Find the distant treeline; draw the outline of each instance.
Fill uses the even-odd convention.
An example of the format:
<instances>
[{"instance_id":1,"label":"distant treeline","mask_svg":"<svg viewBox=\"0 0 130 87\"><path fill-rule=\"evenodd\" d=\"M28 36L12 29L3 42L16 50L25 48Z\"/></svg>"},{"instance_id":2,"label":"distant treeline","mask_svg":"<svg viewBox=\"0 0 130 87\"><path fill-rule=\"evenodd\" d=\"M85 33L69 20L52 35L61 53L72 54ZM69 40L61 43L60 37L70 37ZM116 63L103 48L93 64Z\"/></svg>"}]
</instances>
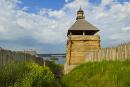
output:
<instances>
[{"instance_id":1,"label":"distant treeline","mask_svg":"<svg viewBox=\"0 0 130 87\"><path fill-rule=\"evenodd\" d=\"M125 60L130 60L130 43L125 43L127 44L122 44L116 47L106 48L102 48L97 51L93 52L88 52L86 55L86 61L95 61L110 60L122 60L120 61Z\"/></svg>"},{"instance_id":2,"label":"distant treeline","mask_svg":"<svg viewBox=\"0 0 130 87\"><path fill-rule=\"evenodd\" d=\"M62 57L66 57L66 54L64 53L60 54L38 54L38 56L43 57L55 57L59 56Z\"/></svg>"}]
</instances>

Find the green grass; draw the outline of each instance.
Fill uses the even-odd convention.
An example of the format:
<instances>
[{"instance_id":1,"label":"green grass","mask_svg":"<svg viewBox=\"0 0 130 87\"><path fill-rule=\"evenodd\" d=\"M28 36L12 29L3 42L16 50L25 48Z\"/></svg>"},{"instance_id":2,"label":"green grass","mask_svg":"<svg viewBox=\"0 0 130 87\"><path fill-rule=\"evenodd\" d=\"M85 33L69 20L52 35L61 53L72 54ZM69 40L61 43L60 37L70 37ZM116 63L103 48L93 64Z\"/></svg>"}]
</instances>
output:
<instances>
[{"instance_id":1,"label":"green grass","mask_svg":"<svg viewBox=\"0 0 130 87\"><path fill-rule=\"evenodd\" d=\"M130 87L130 61L122 61L124 62L117 61L113 62L115 61L109 61L107 62L105 61L101 62L97 62L91 63L90 62L85 64L83 64L77 67L68 74L64 76L61 80L61 82L63 86L64 87Z\"/></svg>"},{"instance_id":2,"label":"green grass","mask_svg":"<svg viewBox=\"0 0 130 87\"><path fill-rule=\"evenodd\" d=\"M47 65L54 74L62 73L63 71L63 65L61 64L56 64L53 60L51 63L47 64Z\"/></svg>"},{"instance_id":3,"label":"green grass","mask_svg":"<svg viewBox=\"0 0 130 87\"><path fill-rule=\"evenodd\" d=\"M5 87L6 87L7 84L10 87L59 87L59 86L55 77L51 70L47 67L44 67L37 64L33 62L14 62L7 64L1 67L0 70L0 86Z\"/></svg>"},{"instance_id":4,"label":"green grass","mask_svg":"<svg viewBox=\"0 0 130 87\"><path fill-rule=\"evenodd\" d=\"M95 62L91 63L91 62L84 64L81 65L77 67L68 74L62 77L60 81L62 87L130 87L130 61L122 61L124 62L118 61L105 61L101 62ZM46 67L41 66L36 63L32 62L12 62L12 63L4 65L5 66L0 67L0 86L5 87L7 83L9 87L60 87L60 85L58 81L55 77L53 73L54 73L57 71L62 70L63 67L61 65L57 65L54 63L51 64Z\"/></svg>"}]
</instances>

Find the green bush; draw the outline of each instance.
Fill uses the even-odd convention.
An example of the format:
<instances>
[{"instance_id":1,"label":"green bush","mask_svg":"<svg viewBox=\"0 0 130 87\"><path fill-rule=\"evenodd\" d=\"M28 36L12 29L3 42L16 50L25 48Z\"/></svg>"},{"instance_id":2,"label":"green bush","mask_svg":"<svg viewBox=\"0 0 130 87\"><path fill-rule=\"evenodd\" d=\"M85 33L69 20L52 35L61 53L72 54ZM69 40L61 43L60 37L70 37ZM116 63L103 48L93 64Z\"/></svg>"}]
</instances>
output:
<instances>
[{"instance_id":1,"label":"green bush","mask_svg":"<svg viewBox=\"0 0 130 87\"><path fill-rule=\"evenodd\" d=\"M64 76L61 80L61 82L63 86L64 87L130 87L130 61L122 61L124 62L117 61L113 62L115 61L109 61L107 62L105 61L101 62L88 63L84 64L77 67L68 74Z\"/></svg>"},{"instance_id":2,"label":"green bush","mask_svg":"<svg viewBox=\"0 0 130 87\"><path fill-rule=\"evenodd\" d=\"M24 73L29 71L29 69L24 65L28 64L24 62L19 63L21 62L13 62L9 64L7 64L5 65L0 68L0 80L2 87L4 87L5 84L11 84L12 85L19 77L20 79L23 73L24 75Z\"/></svg>"},{"instance_id":3,"label":"green bush","mask_svg":"<svg viewBox=\"0 0 130 87\"><path fill-rule=\"evenodd\" d=\"M48 67L43 67L33 62L12 62L14 63L7 64L0 69L0 80L2 87L5 87L6 84L8 84L8 86L21 87L58 87L58 84L56 84L56 80L53 73L51 71Z\"/></svg>"}]
</instances>

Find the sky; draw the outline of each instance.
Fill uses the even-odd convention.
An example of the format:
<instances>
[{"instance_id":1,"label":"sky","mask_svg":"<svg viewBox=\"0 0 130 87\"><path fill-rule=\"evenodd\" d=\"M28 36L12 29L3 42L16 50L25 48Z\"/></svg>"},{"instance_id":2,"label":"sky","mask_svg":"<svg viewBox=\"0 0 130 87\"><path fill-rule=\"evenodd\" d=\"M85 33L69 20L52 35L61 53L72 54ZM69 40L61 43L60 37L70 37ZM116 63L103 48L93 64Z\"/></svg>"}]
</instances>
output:
<instances>
[{"instance_id":1,"label":"sky","mask_svg":"<svg viewBox=\"0 0 130 87\"><path fill-rule=\"evenodd\" d=\"M67 37L66 35L67 31L76 20L76 13L77 11L80 7L81 6L85 13L85 19L98 28L100 31L99 33L101 37L101 46L104 47L108 47L115 46L121 43L129 42L130 40L130 0L0 0L0 47L7 49L14 50L28 50L30 49L35 50L39 53L65 53L66 51L66 45Z\"/></svg>"}]
</instances>

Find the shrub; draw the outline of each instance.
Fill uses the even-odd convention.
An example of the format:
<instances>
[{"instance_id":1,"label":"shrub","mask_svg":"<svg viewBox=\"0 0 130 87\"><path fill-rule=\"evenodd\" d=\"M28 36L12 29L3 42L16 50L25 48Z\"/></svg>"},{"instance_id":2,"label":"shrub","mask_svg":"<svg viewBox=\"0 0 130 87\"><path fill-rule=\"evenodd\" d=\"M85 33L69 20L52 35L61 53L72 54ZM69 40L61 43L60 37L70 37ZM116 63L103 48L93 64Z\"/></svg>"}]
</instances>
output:
<instances>
[{"instance_id":1,"label":"shrub","mask_svg":"<svg viewBox=\"0 0 130 87\"><path fill-rule=\"evenodd\" d=\"M12 62L14 63L7 64L0 69L0 82L2 83L2 87L5 87L6 84L8 84L8 86L21 87L58 87L57 83L56 85L55 82L56 81L54 75L48 67L43 67L33 62Z\"/></svg>"}]
</instances>

